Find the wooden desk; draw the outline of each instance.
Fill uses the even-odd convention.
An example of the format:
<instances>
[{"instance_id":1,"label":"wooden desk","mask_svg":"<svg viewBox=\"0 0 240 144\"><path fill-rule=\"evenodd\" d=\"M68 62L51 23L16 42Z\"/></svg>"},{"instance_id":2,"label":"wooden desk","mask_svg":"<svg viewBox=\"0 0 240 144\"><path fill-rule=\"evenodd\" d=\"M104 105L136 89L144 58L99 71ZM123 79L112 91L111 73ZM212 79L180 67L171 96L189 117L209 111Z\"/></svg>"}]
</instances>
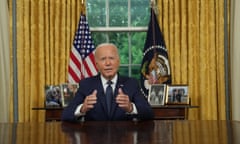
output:
<instances>
[{"instance_id":1,"label":"wooden desk","mask_svg":"<svg viewBox=\"0 0 240 144\"><path fill-rule=\"evenodd\" d=\"M174 120L179 119L183 120L188 118L188 112L190 108L198 108L198 106L182 105L166 105L162 106L158 106L152 107L154 115L154 120ZM53 107L51 108L33 108L33 110L45 110L45 120L48 121L60 121L61 119L61 115L63 108L61 107Z\"/></svg>"},{"instance_id":2,"label":"wooden desk","mask_svg":"<svg viewBox=\"0 0 240 144\"><path fill-rule=\"evenodd\" d=\"M45 121L61 121L61 116L63 108L64 107L56 107L46 108L42 107L40 108L32 108L32 110L45 110Z\"/></svg>"},{"instance_id":3,"label":"wooden desk","mask_svg":"<svg viewBox=\"0 0 240 144\"><path fill-rule=\"evenodd\" d=\"M154 119L157 120L187 120L188 118L188 113L189 109L195 108L199 108L199 106L183 105L166 105L162 106L154 106L156 107L152 106L152 107L154 114Z\"/></svg>"},{"instance_id":4,"label":"wooden desk","mask_svg":"<svg viewBox=\"0 0 240 144\"><path fill-rule=\"evenodd\" d=\"M240 144L240 121L214 121L209 120L205 121L196 121L180 120L175 121L155 120L153 121L145 121L135 122L129 121L107 122L96 122L70 123L60 122L28 123L0 123L0 143L7 144L11 143L18 144L83 144L153 144Z\"/></svg>"}]
</instances>

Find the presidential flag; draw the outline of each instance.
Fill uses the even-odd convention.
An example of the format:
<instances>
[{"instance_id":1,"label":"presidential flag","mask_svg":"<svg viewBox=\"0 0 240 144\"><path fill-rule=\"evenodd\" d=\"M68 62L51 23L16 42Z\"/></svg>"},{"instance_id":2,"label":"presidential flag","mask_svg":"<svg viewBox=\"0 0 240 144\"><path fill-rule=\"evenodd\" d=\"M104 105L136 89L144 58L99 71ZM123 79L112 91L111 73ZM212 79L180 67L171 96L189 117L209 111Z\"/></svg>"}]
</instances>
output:
<instances>
[{"instance_id":1,"label":"presidential flag","mask_svg":"<svg viewBox=\"0 0 240 144\"><path fill-rule=\"evenodd\" d=\"M70 60L68 68L68 82L71 83L78 83L81 79L92 76L97 74L97 69L95 65L94 54L95 47L91 36L91 32L90 32L88 23L84 14L81 14L80 19L76 33L74 39L70 54Z\"/></svg>"},{"instance_id":2,"label":"presidential flag","mask_svg":"<svg viewBox=\"0 0 240 144\"><path fill-rule=\"evenodd\" d=\"M147 36L146 35L145 45L143 51L143 58L141 66L141 76L140 80L142 93L147 97L148 97L148 95L149 89L152 84L171 84L171 79L170 64L168 58L168 54L163 36L160 30L159 24L153 9L151 9L151 15L148 27Z\"/></svg>"}]
</instances>

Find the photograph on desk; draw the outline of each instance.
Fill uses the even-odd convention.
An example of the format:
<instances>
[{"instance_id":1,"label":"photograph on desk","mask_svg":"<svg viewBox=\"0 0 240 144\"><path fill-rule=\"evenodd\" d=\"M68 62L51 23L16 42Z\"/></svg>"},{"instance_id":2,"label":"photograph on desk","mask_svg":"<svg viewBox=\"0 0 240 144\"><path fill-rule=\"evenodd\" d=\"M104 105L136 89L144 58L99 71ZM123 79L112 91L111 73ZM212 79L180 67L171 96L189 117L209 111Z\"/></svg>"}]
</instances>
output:
<instances>
[{"instance_id":1,"label":"photograph on desk","mask_svg":"<svg viewBox=\"0 0 240 144\"><path fill-rule=\"evenodd\" d=\"M189 104L188 86L189 85L167 85L166 96L166 104Z\"/></svg>"},{"instance_id":2,"label":"photograph on desk","mask_svg":"<svg viewBox=\"0 0 240 144\"><path fill-rule=\"evenodd\" d=\"M77 91L79 86L78 84L70 83L63 83L65 84L61 84L61 93L62 99L61 97L62 101L62 106L65 107L69 104L69 103L74 97Z\"/></svg>"},{"instance_id":3,"label":"photograph on desk","mask_svg":"<svg viewBox=\"0 0 240 144\"><path fill-rule=\"evenodd\" d=\"M61 107L62 103L61 96L61 89L60 85L46 85L45 88L45 107L48 108L57 107Z\"/></svg>"},{"instance_id":4,"label":"photograph on desk","mask_svg":"<svg viewBox=\"0 0 240 144\"><path fill-rule=\"evenodd\" d=\"M153 106L164 105L165 103L166 86L165 84L152 84L150 87L148 98L148 101L151 106Z\"/></svg>"}]
</instances>

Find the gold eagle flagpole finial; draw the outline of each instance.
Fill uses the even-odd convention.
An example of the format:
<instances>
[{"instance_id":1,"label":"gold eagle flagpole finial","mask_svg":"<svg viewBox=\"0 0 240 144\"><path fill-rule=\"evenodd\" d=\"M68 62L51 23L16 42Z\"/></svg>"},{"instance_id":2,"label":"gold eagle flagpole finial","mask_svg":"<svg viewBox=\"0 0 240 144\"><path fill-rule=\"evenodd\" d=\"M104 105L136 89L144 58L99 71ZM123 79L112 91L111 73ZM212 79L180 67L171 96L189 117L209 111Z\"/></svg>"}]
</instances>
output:
<instances>
[{"instance_id":1,"label":"gold eagle flagpole finial","mask_svg":"<svg viewBox=\"0 0 240 144\"><path fill-rule=\"evenodd\" d=\"M157 5L157 4L156 0L150 0L150 6L154 11L154 12L157 16L158 13L157 8L158 10Z\"/></svg>"},{"instance_id":2,"label":"gold eagle flagpole finial","mask_svg":"<svg viewBox=\"0 0 240 144\"><path fill-rule=\"evenodd\" d=\"M86 13L85 2L85 0L81 0L81 8L80 6L81 10L81 13L84 14Z\"/></svg>"}]
</instances>

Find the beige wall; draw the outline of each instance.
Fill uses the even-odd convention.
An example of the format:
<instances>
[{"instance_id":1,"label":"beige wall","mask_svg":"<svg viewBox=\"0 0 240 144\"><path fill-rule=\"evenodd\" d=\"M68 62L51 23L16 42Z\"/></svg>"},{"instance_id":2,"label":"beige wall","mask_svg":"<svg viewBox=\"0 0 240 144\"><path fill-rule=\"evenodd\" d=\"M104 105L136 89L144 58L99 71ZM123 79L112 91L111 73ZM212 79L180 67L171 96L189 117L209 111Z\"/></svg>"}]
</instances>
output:
<instances>
[{"instance_id":1,"label":"beige wall","mask_svg":"<svg viewBox=\"0 0 240 144\"><path fill-rule=\"evenodd\" d=\"M9 98L10 88L9 90L10 84L10 61L9 34L9 30L8 32L9 26L8 17L7 0L0 0L0 44L0 122L8 122L9 118Z\"/></svg>"},{"instance_id":2,"label":"beige wall","mask_svg":"<svg viewBox=\"0 0 240 144\"><path fill-rule=\"evenodd\" d=\"M232 119L235 120L240 120L240 0L234 0L232 1L231 22L231 39L230 43L231 47L231 62L232 88Z\"/></svg>"}]
</instances>

